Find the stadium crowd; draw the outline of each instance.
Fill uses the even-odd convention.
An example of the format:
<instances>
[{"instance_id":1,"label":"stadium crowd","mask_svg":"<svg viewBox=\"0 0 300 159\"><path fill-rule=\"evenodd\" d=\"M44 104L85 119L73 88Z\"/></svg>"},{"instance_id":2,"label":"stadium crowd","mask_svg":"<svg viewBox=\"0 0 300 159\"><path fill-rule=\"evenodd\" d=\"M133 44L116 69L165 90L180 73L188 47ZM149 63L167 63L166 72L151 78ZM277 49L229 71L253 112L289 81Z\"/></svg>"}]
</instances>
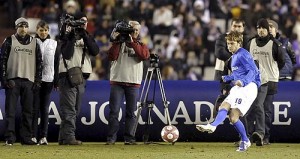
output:
<instances>
[{"instance_id":1,"label":"stadium crowd","mask_svg":"<svg viewBox=\"0 0 300 159\"><path fill-rule=\"evenodd\" d=\"M87 29L94 37L100 49L100 54L93 58L93 72L89 80L109 79L109 61L106 54L110 45L109 38L116 21L123 19L128 20L135 19L141 23L140 40L147 45L151 52L160 55L160 66L163 79L168 80L202 80L205 73L206 67L213 67L215 63L215 56L214 54L215 42L219 35L228 31L231 19L239 17L246 22L246 32L251 35L256 34L256 22L261 18L266 18L274 20L278 23L280 32L283 37L287 37L291 43L295 52L297 60L294 70L294 80L300 80L300 48L299 44L300 40L300 10L298 0L209 0L112 0L29 0L23 1L15 0L11 0L4 3L9 11L10 16L10 25L13 29L15 20L19 17L36 18L44 20L49 24L51 37L56 37L59 33L59 23L62 12L68 7L73 7L84 12L87 16L89 21Z\"/></svg>"}]
</instances>

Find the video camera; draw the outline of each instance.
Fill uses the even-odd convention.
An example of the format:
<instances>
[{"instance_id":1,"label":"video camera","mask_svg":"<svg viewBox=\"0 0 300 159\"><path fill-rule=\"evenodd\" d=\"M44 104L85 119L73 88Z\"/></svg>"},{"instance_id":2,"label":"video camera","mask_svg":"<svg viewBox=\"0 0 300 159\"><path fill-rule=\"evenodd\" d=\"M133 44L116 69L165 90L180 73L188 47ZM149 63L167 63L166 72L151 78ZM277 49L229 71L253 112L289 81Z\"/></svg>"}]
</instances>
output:
<instances>
[{"instance_id":1,"label":"video camera","mask_svg":"<svg viewBox=\"0 0 300 159\"><path fill-rule=\"evenodd\" d=\"M75 20L75 17L69 14L64 14L60 19L60 33L59 37L63 39L64 36L65 38L65 35L80 35L80 33L81 33L86 29L82 28L82 25L85 25L86 21L81 19L77 20ZM71 31L68 33L66 33L66 28L67 26L71 27Z\"/></svg>"},{"instance_id":2,"label":"video camera","mask_svg":"<svg viewBox=\"0 0 300 159\"><path fill-rule=\"evenodd\" d=\"M81 19L77 20L75 20L74 16L70 15L71 14L66 14L64 18L63 23L68 26L70 26L74 28L82 28L80 27L86 23L86 21Z\"/></svg>"},{"instance_id":3,"label":"video camera","mask_svg":"<svg viewBox=\"0 0 300 159\"><path fill-rule=\"evenodd\" d=\"M134 28L130 25L129 24L127 21L123 20L117 20L115 24L115 31L120 33L120 35L114 40L112 41L116 41L125 42L130 41L129 33L130 34L134 32Z\"/></svg>"}]
</instances>

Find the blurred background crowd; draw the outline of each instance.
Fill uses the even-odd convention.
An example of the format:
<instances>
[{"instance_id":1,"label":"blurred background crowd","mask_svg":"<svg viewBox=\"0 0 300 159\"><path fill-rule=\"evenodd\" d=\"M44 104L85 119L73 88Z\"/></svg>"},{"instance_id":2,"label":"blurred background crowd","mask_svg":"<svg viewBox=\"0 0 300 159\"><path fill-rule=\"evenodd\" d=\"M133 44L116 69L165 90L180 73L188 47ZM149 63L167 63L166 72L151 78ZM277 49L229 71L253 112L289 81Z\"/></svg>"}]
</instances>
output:
<instances>
[{"instance_id":1,"label":"blurred background crowd","mask_svg":"<svg viewBox=\"0 0 300 159\"><path fill-rule=\"evenodd\" d=\"M140 22L142 26L140 36L140 40L147 45L151 52L160 55L160 61L159 66L164 80L213 80L215 60L214 49L215 41L219 35L228 31L231 19L239 17L246 22L247 33L251 35L256 35L256 23L259 18L267 18L275 20L279 25L279 30L283 37L287 37L292 44L297 58L297 63L295 66L295 80L300 80L300 13L299 0L0 0L0 40L14 32L14 21L21 16L27 18L30 22L29 27L32 34L35 34L35 27L37 22L42 19L50 24L50 35L54 40L59 33L59 25L60 17L65 9L69 7L74 7L79 10L84 12L88 17L88 31L95 39L100 48L100 53L93 61L93 69L94 73L89 80L106 80L109 76L109 64L106 53L110 45L109 38L114 25L117 20L136 20Z\"/></svg>"}]
</instances>

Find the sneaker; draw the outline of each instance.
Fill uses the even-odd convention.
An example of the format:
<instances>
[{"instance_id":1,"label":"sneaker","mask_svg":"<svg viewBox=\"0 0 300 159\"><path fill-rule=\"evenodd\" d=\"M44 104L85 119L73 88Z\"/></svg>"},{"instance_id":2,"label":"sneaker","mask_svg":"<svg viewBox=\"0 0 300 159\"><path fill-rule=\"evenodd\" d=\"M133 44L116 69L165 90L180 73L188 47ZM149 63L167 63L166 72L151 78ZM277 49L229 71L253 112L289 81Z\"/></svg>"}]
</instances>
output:
<instances>
[{"instance_id":1,"label":"sneaker","mask_svg":"<svg viewBox=\"0 0 300 159\"><path fill-rule=\"evenodd\" d=\"M8 139L5 143L5 146L12 146L13 145L13 141L9 140Z\"/></svg>"},{"instance_id":2,"label":"sneaker","mask_svg":"<svg viewBox=\"0 0 300 159\"><path fill-rule=\"evenodd\" d=\"M32 141L36 143L37 143L37 139L34 137L30 139L32 140Z\"/></svg>"},{"instance_id":3,"label":"sneaker","mask_svg":"<svg viewBox=\"0 0 300 159\"><path fill-rule=\"evenodd\" d=\"M253 144L255 141L256 145L257 146L263 146L263 136L257 132L254 132L252 135L253 140Z\"/></svg>"},{"instance_id":4,"label":"sneaker","mask_svg":"<svg viewBox=\"0 0 300 159\"><path fill-rule=\"evenodd\" d=\"M239 141L234 142L234 146L236 147L240 147L239 146L242 141L243 140L239 140Z\"/></svg>"},{"instance_id":5,"label":"sneaker","mask_svg":"<svg viewBox=\"0 0 300 159\"><path fill-rule=\"evenodd\" d=\"M263 144L266 145L270 145L272 143L269 142L269 138L265 138L264 140L263 138Z\"/></svg>"},{"instance_id":6,"label":"sneaker","mask_svg":"<svg viewBox=\"0 0 300 159\"><path fill-rule=\"evenodd\" d=\"M208 125L196 125L196 127L199 131L204 132L212 133L216 130L216 126L212 126L211 124L206 124Z\"/></svg>"},{"instance_id":7,"label":"sneaker","mask_svg":"<svg viewBox=\"0 0 300 159\"><path fill-rule=\"evenodd\" d=\"M40 139L39 144L40 145L48 145L48 143L46 137L44 137Z\"/></svg>"},{"instance_id":8,"label":"sneaker","mask_svg":"<svg viewBox=\"0 0 300 159\"><path fill-rule=\"evenodd\" d=\"M246 141L242 141L239 146L237 150L235 150L239 152L243 152L247 151L247 150L251 145L251 144L250 140Z\"/></svg>"}]
</instances>

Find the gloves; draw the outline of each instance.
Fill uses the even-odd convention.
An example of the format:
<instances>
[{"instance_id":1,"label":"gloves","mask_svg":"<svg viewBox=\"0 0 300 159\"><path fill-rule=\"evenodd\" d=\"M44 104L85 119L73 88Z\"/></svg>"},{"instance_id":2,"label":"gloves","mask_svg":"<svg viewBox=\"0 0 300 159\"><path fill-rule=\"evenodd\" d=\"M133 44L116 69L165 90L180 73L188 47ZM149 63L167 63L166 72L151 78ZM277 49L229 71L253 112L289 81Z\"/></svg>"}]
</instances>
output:
<instances>
[{"instance_id":1,"label":"gloves","mask_svg":"<svg viewBox=\"0 0 300 159\"><path fill-rule=\"evenodd\" d=\"M72 29L70 26L63 25L60 29L60 32L59 39L63 41L67 41L68 40L74 36L74 32L73 34Z\"/></svg>"},{"instance_id":2,"label":"gloves","mask_svg":"<svg viewBox=\"0 0 300 159\"><path fill-rule=\"evenodd\" d=\"M114 28L110 36L110 42L114 42L118 41L118 40L120 33L116 31L116 28Z\"/></svg>"},{"instance_id":3,"label":"gloves","mask_svg":"<svg viewBox=\"0 0 300 159\"><path fill-rule=\"evenodd\" d=\"M88 35L87 31L83 28L76 28L76 33L81 37L84 39L85 39L89 36Z\"/></svg>"},{"instance_id":4,"label":"gloves","mask_svg":"<svg viewBox=\"0 0 300 159\"><path fill-rule=\"evenodd\" d=\"M15 82L12 80L6 80L4 77L1 82L1 86L4 88L10 88L8 89L15 87Z\"/></svg>"},{"instance_id":5,"label":"gloves","mask_svg":"<svg viewBox=\"0 0 300 159\"><path fill-rule=\"evenodd\" d=\"M40 89L41 85L41 81L37 80L35 80L35 82L33 84L32 88L33 92L36 92Z\"/></svg>"}]
</instances>

